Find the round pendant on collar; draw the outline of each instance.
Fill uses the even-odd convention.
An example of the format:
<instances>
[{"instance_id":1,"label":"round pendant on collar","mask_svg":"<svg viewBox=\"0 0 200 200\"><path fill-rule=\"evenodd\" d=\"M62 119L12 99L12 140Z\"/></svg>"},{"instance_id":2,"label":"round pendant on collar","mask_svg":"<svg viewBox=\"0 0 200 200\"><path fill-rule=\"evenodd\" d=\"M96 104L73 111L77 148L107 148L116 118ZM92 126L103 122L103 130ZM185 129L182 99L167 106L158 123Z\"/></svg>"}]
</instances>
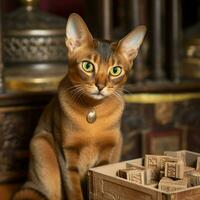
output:
<instances>
[{"instance_id":1,"label":"round pendant on collar","mask_svg":"<svg viewBox=\"0 0 200 200\"><path fill-rule=\"evenodd\" d=\"M88 123L94 123L96 120L96 112L93 110L88 113L86 118L87 118Z\"/></svg>"}]
</instances>

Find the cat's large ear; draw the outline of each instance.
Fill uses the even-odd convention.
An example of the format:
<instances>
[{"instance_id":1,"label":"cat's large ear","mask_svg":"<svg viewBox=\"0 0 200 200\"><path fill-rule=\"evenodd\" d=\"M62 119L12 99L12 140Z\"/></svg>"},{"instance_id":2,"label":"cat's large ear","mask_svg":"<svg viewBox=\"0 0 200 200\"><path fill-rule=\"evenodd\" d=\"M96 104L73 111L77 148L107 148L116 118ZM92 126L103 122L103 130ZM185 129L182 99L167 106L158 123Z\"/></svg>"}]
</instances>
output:
<instances>
[{"instance_id":1,"label":"cat's large ear","mask_svg":"<svg viewBox=\"0 0 200 200\"><path fill-rule=\"evenodd\" d=\"M119 41L118 46L118 50L120 50L120 53L124 54L125 57L130 61L131 61L137 56L138 50L140 46L141 45L145 35L146 31L146 27L144 26L139 26L137 27L122 39Z\"/></svg>"},{"instance_id":2,"label":"cat's large ear","mask_svg":"<svg viewBox=\"0 0 200 200\"><path fill-rule=\"evenodd\" d=\"M77 48L82 46L89 45L93 40L92 36L87 27L87 26L83 20L78 14L74 13L69 16L66 27L66 38L65 42L68 49L68 51L72 53Z\"/></svg>"}]
</instances>

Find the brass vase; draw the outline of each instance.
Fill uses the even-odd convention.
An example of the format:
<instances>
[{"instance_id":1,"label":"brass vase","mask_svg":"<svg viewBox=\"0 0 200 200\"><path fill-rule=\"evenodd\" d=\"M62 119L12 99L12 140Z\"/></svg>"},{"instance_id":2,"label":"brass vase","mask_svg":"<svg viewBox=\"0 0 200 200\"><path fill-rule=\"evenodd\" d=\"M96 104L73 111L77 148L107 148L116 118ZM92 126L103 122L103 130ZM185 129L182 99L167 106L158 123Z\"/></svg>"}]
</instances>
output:
<instances>
[{"instance_id":1,"label":"brass vase","mask_svg":"<svg viewBox=\"0 0 200 200\"><path fill-rule=\"evenodd\" d=\"M66 20L57 16L42 12L37 8L38 0L21 0L23 6L15 11L6 15L4 19L3 55L5 67L5 83L8 89L19 91L35 91L54 90L59 81L67 71L66 50L64 41L65 39L65 28Z\"/></svg>"}]
</instances>

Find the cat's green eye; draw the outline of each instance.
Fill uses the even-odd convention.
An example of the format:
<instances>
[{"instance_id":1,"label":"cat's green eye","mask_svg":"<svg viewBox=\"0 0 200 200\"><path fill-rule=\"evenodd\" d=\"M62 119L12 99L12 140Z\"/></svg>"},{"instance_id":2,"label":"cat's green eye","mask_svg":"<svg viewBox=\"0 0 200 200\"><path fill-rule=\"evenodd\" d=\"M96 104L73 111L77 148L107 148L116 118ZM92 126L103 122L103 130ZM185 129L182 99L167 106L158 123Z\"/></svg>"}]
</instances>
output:
<instances>
[{"instance_id":1,"label":"cat's green eye","mask_svg":"<svg viewBox=\"0 0 200 200\"><path fill-rule=\"evenodd\" d=\"M122 73L122 68L119 66L115 66L111 68L109 73L111 73L109 74L115 77L118 76Z\"/></svg>"},{"instance_id":2,"label":"cat's green eye","mask_svg":"<svg viewBox=\"0 0 200 200\"><path fill-rule=\"evenodd\" d=\"M82 64L82 69L86 72L93 72L94 70L94 66L91 62L87 61L83 61Z\"/></svg>"}]
</instances>

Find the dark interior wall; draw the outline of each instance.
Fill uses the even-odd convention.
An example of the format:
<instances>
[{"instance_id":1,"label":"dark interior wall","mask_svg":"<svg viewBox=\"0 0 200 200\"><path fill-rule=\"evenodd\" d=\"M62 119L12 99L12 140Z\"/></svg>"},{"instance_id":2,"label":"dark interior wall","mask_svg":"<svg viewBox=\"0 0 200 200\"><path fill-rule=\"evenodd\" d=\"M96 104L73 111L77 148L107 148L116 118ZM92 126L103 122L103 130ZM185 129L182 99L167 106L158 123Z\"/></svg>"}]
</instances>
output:
<instances>
[{"instance_id":1,"label":"dark interior wall","mask_svg":"<svg viewBox=\"0 0 200 200\"><path fill-rule=\"evenodd\" d=\"M88 6L83 4L89 4L87 3L91 1L85 0L40 0L39 2L39 6L42 10L46 11L60 15L64 17L68 17L68 15L72 12L76 12L82 15L87 14L88 15L94 11L88 9L86 14L85 12L85 7L87 7ZM193 25L199 21L200 17L200 1L198 0L189 0L191 1L186 0L182 0L182 6L183 24L183 28L187 28L189 26ZM20 0L3 0L4 2L4 10L7 12L11 11L20 6ZM114 21L115 25L118 24L118 16L115 11L117 11L119 6L121 6L124 0L115 0L113 5L114 9ZM96 0L92 2L97 2ZM94 7L95 5L97 3L94 3Z\"/></svg>"},{"instance_id":2,"label":"dark interior wall","mask_svg":"<svg viewBox=\"0 0 200 200\"><path fill-rule=\"evenodd\" d=\"M191 1L186 0L182 0L182 15L183 19L182 23L183 29L190 27L188 26L192 26L195 25L198 21L199 23L200 17L200 1L198 0L189 0Z\"/></svg>"},{"instance_id":3,"label":"dark interior wall","mask_svg":"<svg viewBox=\"0 0 200 200\"><path fill-rule=\"evenodd\" d=\"M83 8L84 0L40 0L39 3L39 8L42 10L50 12L64 17L68 17L70 13L75 12L80 14L81 16L83 13ZM3 0L4 2L4 8L5 12L9 12L15 9L21 5L20 0Z\"/></svg>"},{"instance_id":4,"label":"dark interior wall","mask_svg":"<svg viewBox=\"0 0 200 200\"><path fill-rule=\"evenodd\" d=\"M83 8L84 0L51 0L40 0L40 5L39 5L41 9L46 11L60 15L64 17L68 17L70 13L75 12L80 14L81 16L83 13Z\"/></svg>"}]
</instances>

